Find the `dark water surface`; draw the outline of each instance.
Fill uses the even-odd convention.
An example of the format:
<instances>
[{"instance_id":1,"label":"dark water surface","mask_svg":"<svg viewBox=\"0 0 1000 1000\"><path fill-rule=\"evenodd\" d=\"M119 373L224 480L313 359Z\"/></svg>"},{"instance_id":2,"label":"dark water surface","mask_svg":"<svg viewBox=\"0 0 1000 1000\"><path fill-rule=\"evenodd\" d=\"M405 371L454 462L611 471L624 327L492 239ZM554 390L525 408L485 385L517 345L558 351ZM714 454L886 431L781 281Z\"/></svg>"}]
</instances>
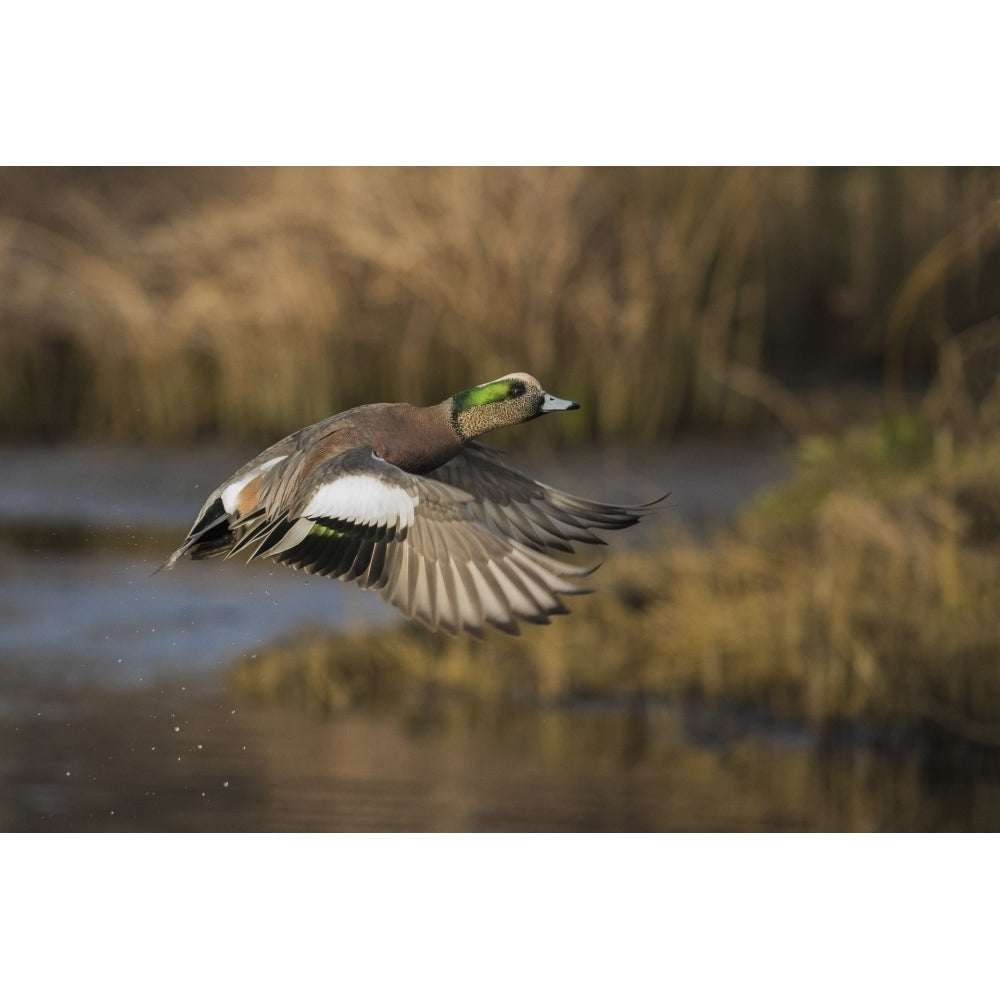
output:
<instances>
[{"instance_id":1,"label":"dark water surface","mask_svg":"<svg viewBox=\"0 0 1000 1000\"><path fill-rule=\"evenodd\" d=\"M640 713L602 708L520 712L485 718L471 710L434 708L408 716L358 712L321 718L287 708L259 707L222 695L206 697L180 685L164 689L80 698L72 704L40 706L36 717L21 717L2 737L4 793L0 821L7 830L324 831L773 831L998 828L1000 799L983 785L928 792L914 770L893 771L862 753L824 755L801 743L734 734L700 743L674 710L655 709Z\"/></svg>"},{"instance_id":2,"label":"dark water surface","mask_svg":"<svg viewBox=\"0 0 1000 1000\"><path fill-rule=\"evenodd\" d=\"M760 732L736 719L707 719L658 705L582 705L554 710L494 710L433 701L390 711L353 711L324 718L291 708L256 705L225 690L225 669L238 655L309 624L378 628L398 618L379 599L356 588L271 567L209 561L151 575L182 537L207 493L249 456L216 448L192 453L83 447L55 449L0 449L5 475L0 482L0 830L823 830L1000 828L998 783L980 777L932 783L913 766L892 767L860 750L822 754L805 733ZM691 444L655 456L583 455L558 466L535 459L518 463L559 486L610 500L641 501L672 490L674 506L663 516L698 533L713 529L759 488L781 477L786 463L776 449ZM642 544L642 530L615 537L614 544ZM587 613L584 598L573 614Z\"/></svg>"}]
</instances>

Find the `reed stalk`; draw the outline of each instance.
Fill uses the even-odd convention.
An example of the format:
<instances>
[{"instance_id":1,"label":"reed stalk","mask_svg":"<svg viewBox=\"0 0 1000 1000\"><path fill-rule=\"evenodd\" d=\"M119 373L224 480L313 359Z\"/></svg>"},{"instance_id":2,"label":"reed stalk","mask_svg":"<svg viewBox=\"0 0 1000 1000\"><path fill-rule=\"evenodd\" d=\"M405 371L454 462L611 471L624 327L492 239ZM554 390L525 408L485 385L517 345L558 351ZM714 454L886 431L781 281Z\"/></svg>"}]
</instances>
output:
<instances>
[{"instance_id":1,"label":"reed stalk","mask_svg":"<svg viewBox=\"0 0 1000 1000\"><path fill-rule=\"evenodd\" d=\"M185 441L211 435L266 440L356 403L380 399L431 402L507 370L531 369L560 393L586 402L577 420L549 422L537 435L539 441L661 441L679 426L742 427L772 421L808 423L786 394L747 391L778 378L795 389L824 377L890 372L890 386L930 371L942 342L1000 312L996 169L512 168L173 170L8 170L0 180L0 434Z\"/></svg>"}]
</instances>

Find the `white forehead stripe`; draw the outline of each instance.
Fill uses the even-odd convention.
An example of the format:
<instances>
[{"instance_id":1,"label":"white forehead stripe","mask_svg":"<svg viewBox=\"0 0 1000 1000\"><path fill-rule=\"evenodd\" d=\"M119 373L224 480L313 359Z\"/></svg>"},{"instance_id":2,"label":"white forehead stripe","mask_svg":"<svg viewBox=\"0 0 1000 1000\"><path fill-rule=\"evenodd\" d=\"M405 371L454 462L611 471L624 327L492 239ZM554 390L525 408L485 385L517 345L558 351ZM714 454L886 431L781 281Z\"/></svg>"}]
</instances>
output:
<instances>
[{"instance_id":1,"label":"white forehead stripe","mask_svg":"<svg viewBox=\"0 0 1000 1000\"><path fill-rule=\"evenodd\" d=\"M404 490L368 475L349 475L323 485L316 490L301 515L308 518L328 517L371 525L396 525L400 527L412 526L415 509L419 501Z\"/></svg>"}]
</instances>

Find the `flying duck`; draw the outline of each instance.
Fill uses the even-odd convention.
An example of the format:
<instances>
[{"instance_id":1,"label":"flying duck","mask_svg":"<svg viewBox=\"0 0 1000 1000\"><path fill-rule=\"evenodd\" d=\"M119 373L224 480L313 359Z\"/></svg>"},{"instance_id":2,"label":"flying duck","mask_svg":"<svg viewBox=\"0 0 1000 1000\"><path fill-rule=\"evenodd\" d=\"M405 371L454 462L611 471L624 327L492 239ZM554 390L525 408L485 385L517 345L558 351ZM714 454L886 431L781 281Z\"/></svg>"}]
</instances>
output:
<instances>
[{"instance_id":1,"label":"flying duck","mask_svg":"<svg viewBox=\"0 0 1000 1000\"><path fill-rule=\"evenodd\" d=\"M500 453L473 440L488 430L521 423L551 412L577 409L580 404L550 395L531 374L513 373L458 393L436 405L421 408L405 403L376 403L355 407L291 434L248 462L209 496L183 543L165 563L169 569L184 555L194 559L245 554L249 559L269 558L307 572L349 581L376 592L408 617L455 635L463 631L482 638L485 622L516 635L518 619L545 625L552 615L568 613L559 596L587 593L577 582L598 567L578 567L546 555L546 550L574 551L572 542L605 544L591 529L618 530L635 524L660 501L641 506L615 506L576 497L531 479L503 463Z\"/></svg>"}]
</instances>

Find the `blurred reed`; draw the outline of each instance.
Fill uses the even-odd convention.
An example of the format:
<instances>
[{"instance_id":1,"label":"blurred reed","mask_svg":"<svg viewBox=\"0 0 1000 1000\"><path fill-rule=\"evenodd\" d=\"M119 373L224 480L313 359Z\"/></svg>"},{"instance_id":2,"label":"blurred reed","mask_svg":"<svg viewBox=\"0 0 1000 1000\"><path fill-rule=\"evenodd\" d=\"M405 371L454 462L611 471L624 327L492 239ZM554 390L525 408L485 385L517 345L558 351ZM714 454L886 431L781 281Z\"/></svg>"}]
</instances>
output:
<instances>
[{"instance_id":1,"label":"blurred reed","mask_svg":"<svg viewBox=\"0 0 1000 1000\"><path fill-rule=\"evenodd\" d=\"M752 705L777 719L807 722L822 728L861 724L881 739L896 740L915 733L960 745L1000 748L1000 491L997 486L1000 451L994 420L1000 404L1000 367L994 362L986 385L984 357L1000 358L1000 324L945 343L938 375L917 413L895 415L874 426L803 438L793 479L755 501L732 530L703 545L667 532L649 551L616 550L601 571L595 594L570 601L574 618L543 628L526 627L518 639L492 634L485 643L439 637L413 625L386 632L296 636L233 666L236 687L260 696L332 709L434 687L484 701L557 703L582 697L655 698L735 706Z\"/></svg>"},{"instance_id":2,"label":"blurred reed","mask_svg":"<svg viewBox=\"0 0 1000 1000\"><path fill-rule=\"evenodd\" d=\"M877 447L881 432L847 440L823 459L823 473L809 458L797 479L750 511L739 528L706 546L670 535L651 551L618 550L601 570L596 593L570 602L573 617L544 628L525 627L518 638L492 634L485 642L437 636L416 626L334 635L317 632L295 635L234 665L231 677L239 691L330 710L436 690L491 703L556 704L580 698L651 697L683 702L753 706L775 719L819 724L864 723L872 732L901 733L929 723L971 740L1000 746L1000 623L997 611L1000 499L984 471L1000 461L1000 449L949 459L938 473L898 470L898 488L883 493L849 480L820 488L819 483L851 451ZM988 543L983 543L982 524L993 526Z\"/></svg>"},{"instance_id":3,"label":"blurred reed","mask_svg":"<svg viewBox=\"0 0 1000 1000\"><path fill-rule=\"evenodd\" d=\"M552 421L536 438L658 441L681 424L737 428L767 415L800 432L812 417L790 390L834 377L890 372L896 385L927 372L944 340L1000 312L1000 232L996 206L1000 181L998 169L820 168L394 168L199 170L0 170L0 434L186 440L209 434L266 440L356 403L380 399L430 402L510 369L532 370L561 394L587 402L577 421Z\"/></svg>"}]
</instances>

